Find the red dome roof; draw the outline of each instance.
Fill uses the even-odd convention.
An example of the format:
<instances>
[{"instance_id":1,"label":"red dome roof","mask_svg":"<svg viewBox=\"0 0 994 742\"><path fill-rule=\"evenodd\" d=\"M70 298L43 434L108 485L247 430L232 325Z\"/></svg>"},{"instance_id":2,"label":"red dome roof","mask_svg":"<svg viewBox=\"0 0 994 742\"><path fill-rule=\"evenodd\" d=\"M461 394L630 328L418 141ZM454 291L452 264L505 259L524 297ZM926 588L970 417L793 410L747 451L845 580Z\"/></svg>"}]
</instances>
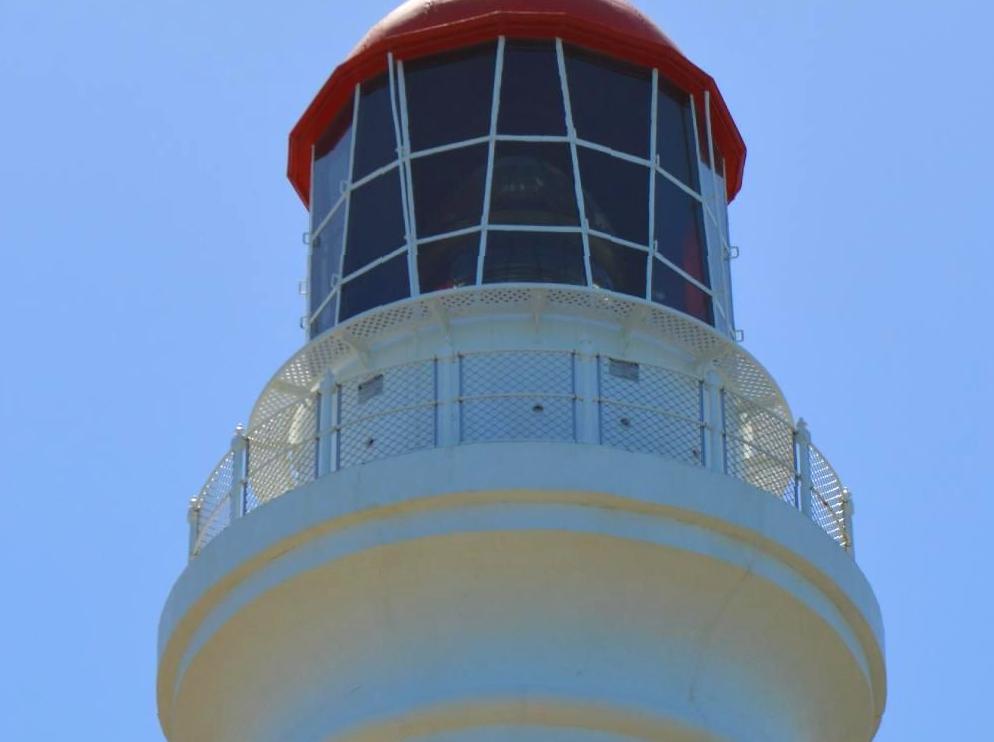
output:
<instances>
[{"instance_id":1,"label":"red dome roof","mask_svg":"<svg viewBox=\"0 0 994 742\"><path fill-rule=\"evenodd\" d=\"M685 57L672 41L626 0L408 0L375 25L321 89L290 134L288 176L304 203L309 205L311 148L352 94L356 84L386 72L388 52L401 60L421 57L493 39L501 35L523 38L557 38L638 64L659 68L663 76L692 94L711 93L713 136L725 159L730 201L741 188L746 148L714 80Z\"/></svg>"}]
</instances>

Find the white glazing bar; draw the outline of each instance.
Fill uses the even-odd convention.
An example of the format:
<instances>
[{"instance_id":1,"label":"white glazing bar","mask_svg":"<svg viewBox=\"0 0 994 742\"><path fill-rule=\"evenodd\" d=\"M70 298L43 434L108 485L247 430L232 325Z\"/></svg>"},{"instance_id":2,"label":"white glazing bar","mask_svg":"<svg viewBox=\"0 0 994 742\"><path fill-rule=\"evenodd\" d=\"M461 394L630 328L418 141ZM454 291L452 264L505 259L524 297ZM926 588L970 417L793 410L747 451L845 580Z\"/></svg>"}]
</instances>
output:
<instances>
[{"instance_id":1,"label":"white glazing bar","mask_svg":"<svg viewBox=\"0 0 994 742\"><path fill-rule=\"evenodd\" d=\"M418 240L418 245L421 246L427 245L453 238L469 235L480 231L481 227L477 225L461 229L428 237L423 237Z\"/></svg>"},{"instance_id":2,"label":"white glazing bar","mask_svg":"<svg viewBox=\"0 0 994 742\"><path fill-rule=\"evenodd\" d=\"M589 227L587 222L578 157L577 136L572 115L572 108L565 59L564 45L562 39L557 38L556 42L557 56L564 107L566 119L567 133L569 139L574 175L575 194L580 222L586 275L585 286L592 287L593 281L590 252Z\"/></svg>"},{"instance_id":3,"label":"white glazing bar","mask_svg":"<svg viewBox=\"0 0 994 742\"><path fill-rule=\"evenodd\" d=\"M340 182L341 193L328 213L317 228L311 232L311 241L320 234L338 211L346 201L346 193L348 189L344 182ZM313 175L312 182L313 184Z\"/></svg>"},{"instance_id":4,"label":"white glazing bar","mask_svg":"<svg viewBox=\"0 0 994 742\"><path fill-rule=\"evenodd\" d=\"M499 142L547 143L569 143L569 137L560 135L525 135L503 134L497 134L495 139Z\"/></svg>"},{"instance_id":5,"label":"white glazing bar","mask_svg":"<svg viewBox=\"0 0 994 742\"><path fill-rule=\"evenodd\" d=\"M590 235L618 245L627 247L647 253L650 249L646 245L630 241L612 234L591 228L588 230Z\"/></svg>"},{"instance_id":6,"label":"white glazing bar","mask_svg":"<svg viewBox=\"0 0 994 742\"><path fill-rule=\"evenodd\" d=\"M651 167L652 161L623 151L614 149L608 146L578 137L574 140L579 145L589 149L597 151L634 164L639 164L647 167Z\"/></svg>"},{"instance_id":7,"label":"white glazing bar","mask_svg":"<svg viewBox=\"0 0 994 742\"><path fill-rule=\"evenodd\" d=\"M492 140L489 135L487 136L477 137L452 143L441 145L411 153L410 159L418 159L434 155L464 148L475 145L485 144Z\"/></svg>"},{"instance_id":8,"label":"white glazing bar","mask_svg":"<svg viewBox=\"0 0 994 742\"><path fill-rule=\"evenodd\" d=\"M698 193L657 164L656 171L670 182L688 195L692 197L699 202L707 206L707 202L702 193Z\"/></svg>"},{"instance_id":9,"label":"white glazing bar","mask_svg":"<svg viewBox=\"0 0 994 742\"><path fill-rule=\"evenodd\" d=\"M501 36L498 42L496 57L489 139L488 157L481 222L483 228L478 253L478 258L475 284L482 286L488 236L487 231L489 220L492 195L495 160L496 142L503 74L503 67L506 44L506 38Z\"/></svg>"},{"instance_id":10,"label":"white glazing bar","mask_svg":"<svg viewBox=\"0 0 994 742\"><path fill-rule=\"evenodd\" d=\"M676 272L686 280L713 298L713 291L708 287L681 268L663 256L658 254L653 257Z\"/></svg>"},{"instance_id":11,"label":"white glazing bar","mask_svg":"<svg viewBox=\"0 0 994 742\"><path fill-rule=\"evenodd\" d=\"M341 287L351 282L355 279L386 263L395 258L405 254L408 250L408 246L404 245L381 257L367 264L361 268L355 271L347 277L341 281Z\"/></svg>"},{"instance_id":12,"label":"white glazing bar","mask_svg":"<svg viewBox=\"0 0 994 742\"><path fill-rule=\"evenodd\" d=\"M408 261L409 277L409 284L411 296L416 296L420 294L417 270L417 225L416 212L414 206L414 191L411 165L409 120L406 93L405 70L403 62L397 62L396 67L396 77L398 84L401 129L402 135L401 142L402 156L401 160L402 182L406 182L406 187L409 197L405 206L405 226L408 231L407 237L409 249Z\"/></svg>"},{"instance_id":13,"label":"white glazing bar","mask_svg":"<svg viewBox=\"0 0 994 742\"><path fill-rule=\"evenodd\" d=\"M390 172L400 164L402 163L402 159L396 159L380 167L359 179L354 182L351 187L352 191L357 190L377 178Z\"/></svg>"},{"instance_id":14,"label":"white glazing bar","mask_svg":"<svg viewBox=\"0 0 994 742\"><path fill-rule=\"evenodd\" d=\"M650 247L647 259L645 299L651 301L652 297L653 273L654 262L652 256L658 249L657 241L655 237L655 221L656 217L655 208L656 168L660 168L658 149L657 145L658 137L658 101L659 73L657 68L652 70L652 93L650 139L650 174L648 207L649 211L648 228L648 243Z\"/></svg>"},{"instance_id":15,"label":"white glazing bar","mask_svg":"<svg viewBox=\"0 0 994 742\"><path fill-rule=\"evenodd\" d=\"M307 318L303 321L304 343L309 341L311 332L312 314L310 308L311 302L313 274L313 260L315 231L314 220L314 192L315 158L316 146L312 144L310 151L309 209L308 217L309 223L309 235L307 241L307 254L305 270L306 292L303 298L304 307L302 317ZM335 208L333 208L321 226L329 220Z\"/></svg>"},{"instance_id":16,"label":"white glazing bar","mask_svg":"<svg viewBox=\"0 0 994 742\"><path fill-rule=\"evenodd\" d=\"M337 325L339 320L341 292L334 289L340 287L347 247L349 230L351 198L352 190L350 186L347 192L345 220L343 227L342 243L340 252L338 268L332 279L333 286L332 290L336 295L336 305L332 322L333 326ZM355 91L353 124L349 160L349 167L346 180L351 184L353 174L357 140L358 136L358 125L360 98L360 89L357 85Z\"/></svg>"},{"instance_id":17,"label":"white glazing bar","mask_svg":"<svg viewBox=\"0 0 994 742\"><path fill-rule=\"evenodd\" d=\"M404 235L407 240L407 268L408 290L413 297L420 293L420 285L418 279L418 248L417 237L414 232L414 192L411 187L410 163L404 156L407 149L400 117L397 112L397 72L393 54L387 54L387 68L390 72L390 109L393 119L394 142L397 146L393 149L397 154L397 159L400 164L400 200L403 205L404 219Z\"/></svg>"}]
</instances>

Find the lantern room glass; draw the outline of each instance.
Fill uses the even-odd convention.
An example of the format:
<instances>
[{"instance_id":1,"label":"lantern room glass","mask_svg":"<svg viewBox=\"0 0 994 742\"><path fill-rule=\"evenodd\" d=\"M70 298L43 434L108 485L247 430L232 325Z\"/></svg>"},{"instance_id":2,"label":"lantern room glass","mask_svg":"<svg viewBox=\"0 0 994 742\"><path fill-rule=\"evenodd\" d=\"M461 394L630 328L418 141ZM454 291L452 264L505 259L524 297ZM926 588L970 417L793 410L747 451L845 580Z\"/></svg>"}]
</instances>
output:
<instances>
[{"instance_id":1,"label":"lantern room glass","mask_svg":"<svg viewBox=\"0 0 994 742\"><path fill-rule=\"evenodd\" d=\"M705 101L696 100L658 72L554 40L500 39L496 42L392 65L388 72L361 84L314 148L308 329L313 337L358 314L406 297L476 285L516 282L579 285L660 303L709 323L730 314L726 259L728 253L722 161L710 142Z\"/></svg>"}]
</instances>

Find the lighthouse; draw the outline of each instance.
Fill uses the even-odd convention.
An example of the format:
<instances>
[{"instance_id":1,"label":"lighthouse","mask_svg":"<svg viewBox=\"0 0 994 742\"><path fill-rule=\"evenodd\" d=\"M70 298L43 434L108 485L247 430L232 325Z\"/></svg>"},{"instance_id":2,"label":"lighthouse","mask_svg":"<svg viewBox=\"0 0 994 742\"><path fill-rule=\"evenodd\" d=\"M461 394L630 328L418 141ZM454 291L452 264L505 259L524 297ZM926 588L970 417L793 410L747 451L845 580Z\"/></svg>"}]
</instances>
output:
<instances>
[{"instance_id":1,"label":"lighthouse","mask_svg":"<svg viewBox=\"0 0 994 742\"><path fill-rule=\"evenodd\" d=\"M728 208L744 181L745 144L715 82L627 0L409 0L376 24L332 74L289 135L289 179L309 213L304 345L278 368L187 509L189 562L167 599L159 627L158 710L169 742L613 741L864 742L873 739L885 705L884 633L878 604L856 561L852 494L770 374L742 345L732 302Z\"/></svg>"}]
</instances>

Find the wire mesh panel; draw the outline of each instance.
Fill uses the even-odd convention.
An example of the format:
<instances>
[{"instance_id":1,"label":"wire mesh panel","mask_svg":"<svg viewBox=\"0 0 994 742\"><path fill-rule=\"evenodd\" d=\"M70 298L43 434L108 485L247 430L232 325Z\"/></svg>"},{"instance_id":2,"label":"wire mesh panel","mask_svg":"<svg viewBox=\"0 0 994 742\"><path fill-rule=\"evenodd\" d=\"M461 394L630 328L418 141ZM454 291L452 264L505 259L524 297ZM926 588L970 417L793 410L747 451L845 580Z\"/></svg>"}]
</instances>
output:
<instances>
[{"instance_id":1,"label":"wire mesh panel","mask_svg":"<svg viewBox=\"0 0 994 742\"><path fill-rule=\"evenodd\" d=\"M195 506L197 510L197 535L193 550L194 554L199 553L212 539L230 524L230 502L229 497L234 481L233 465L235 453L229 450L214 469L195 500Z\"/></svg>"},{"instance_id":2,"label":"wire mesh panel","mask_svg":"<svg viewBox=\"0 0 994 742\"><path fill-rule=\"evenodd\" d=\"M793 506L796 501L796 473L795 468L793 426L775 414L727 390L724 394L725 448L727 473L779 497Z\"/></svg>"},{"instance_id":3,"label":"wire mesh panel","mask_svg":"<svg viewBox=\"0 0 994 742\"><path fill-rule=\"evenodd\" d=\"M256 507L295 488L314 480L316 475L317 419L316 398L309 397L295 404L288 406L248 433L248 491L246 497L246 512Z\"/></svg>"},{"instance_id":4,"label":"wire mesh panel","mask_svg":"<svg viewBox=\"0 0 994 742\"><path fill-rule=\"evenodd\" d=\"M700 384L697 379L660 367L625 362L605 357L600 359L599 371L601 438L602 444L626 450L656 454L690 464L701 465L703 461Z\"/></svg>"},{"instance_id":5,"label":"wire mesh panel","mask_svg":"<svg viewBox=\"0 0 994 742\"><path fill-rule=\"evenodd\" d=\"M575 441L573 355L565 352L522 352L472 353L461 358L461 394L462 436L464 442L548 440L553 441Z\"/></svg>"},{"instance_id":6,"label":"wire mesh panel","mask_svg":"<svg viewBox=\"0 0 994 742\"><path fill-rule=\"evenodd\" d=\"M435 364L429 361L392 368L374 376L357 379L342 385L340 389L340 466L344 468L432 447L435 443Z\"/></svg>"},{"instance_id":7,"label":"wire mesh panel","mask_svg":"<svg viewBox=\"0 0 994 742\"><path fill-rule=\"evenodd\" d=\"M812 516L816 523L844 548L850 548L850 539L846 530L845 507L845 490L841 481L833 468L817 448L812 445L807 448L810 458L812 485Z\"/></svg>"}]
</instances>

